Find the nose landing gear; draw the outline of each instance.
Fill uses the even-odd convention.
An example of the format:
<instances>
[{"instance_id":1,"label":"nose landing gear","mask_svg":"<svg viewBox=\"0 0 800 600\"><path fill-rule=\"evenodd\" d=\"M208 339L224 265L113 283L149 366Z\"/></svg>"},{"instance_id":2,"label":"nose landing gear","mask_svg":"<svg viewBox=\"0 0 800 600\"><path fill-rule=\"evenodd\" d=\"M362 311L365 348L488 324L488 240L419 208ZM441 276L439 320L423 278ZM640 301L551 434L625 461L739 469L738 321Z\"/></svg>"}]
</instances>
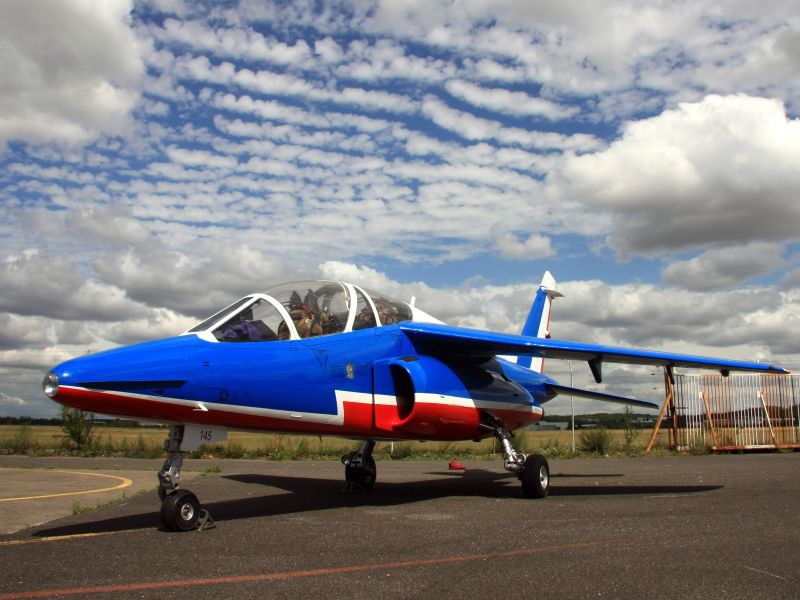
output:
<instances>
[{"instance_id":1,"label":"nose landing gear","mask_svg":"<svg viewBox=\"0 0 800 600\"><path fill-rule=\"evenodd\" d=\"M367 492L372 490L376 481L377 469L375 461L372 456L372 452L375 446L375 442L371 440L363 441L362 447L358 450L344 455L341 460L345 467L345 475L346 483L344 491L349 492Z\"/></svg>"},{"instance_id":2,"label":"nose landing gear","mask_svg":"<svg viewBox=\"0 0 800 600\"><path fill-rule=\"evenodd\" d=\"M160 517L163 526L169 531L187 531L199 528L208 528L213 527L213 521L207 511L203 509L196 495L187 489L180 489L180 480L183 458L186 451L181 449L185 430L183 425L172 425L164 447L168 452L168 456L158 474L159 485L158 494L161 501Z\"/></svg>"}]
</instances>

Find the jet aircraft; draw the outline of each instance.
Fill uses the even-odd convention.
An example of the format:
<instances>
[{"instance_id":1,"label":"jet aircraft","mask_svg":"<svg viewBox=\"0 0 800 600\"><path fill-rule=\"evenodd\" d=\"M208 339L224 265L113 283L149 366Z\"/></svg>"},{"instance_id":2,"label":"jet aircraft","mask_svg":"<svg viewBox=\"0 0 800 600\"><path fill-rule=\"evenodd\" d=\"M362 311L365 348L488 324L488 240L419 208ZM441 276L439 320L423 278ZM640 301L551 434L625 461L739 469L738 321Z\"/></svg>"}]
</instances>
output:
<instances>
[{"instance_id":1,"label":"jet aircraft","mask_svg":"<svg viewBox=\"0 0 800 600\"><path fill-rule=\"evenodd\" d=\"M654 403L562 385L542 372L543 359L586 360L596 381L601 383L603 362L664 366L670 375L675 367L716 369L726 375L733 370L785 373L779 366L550 339L548 331L552 300L559 295L553 276L547 271L535 295L530 312L519 336L448 326L415 306L346 282L305 281L286 284L242 298L181 335L100 352L64 362L48 372L43 381L44 393L59 403L85 411L170 424L165 463L158 474L162 524L171 531L195 529L202 508L197 496L180 485L183 456L203 444L223 440L231 429L339 436L362 440L361 448L342 457L347 485L368 492L376 482L375 443L380 440L478 440L494 435L503 450L505 468L519 477L525 497L544 498L550 487L549 465L542 455L527 456L514 447L512 433L540 421L544 404L559 394L658 408Z\"/></svg>"}]
</instances>

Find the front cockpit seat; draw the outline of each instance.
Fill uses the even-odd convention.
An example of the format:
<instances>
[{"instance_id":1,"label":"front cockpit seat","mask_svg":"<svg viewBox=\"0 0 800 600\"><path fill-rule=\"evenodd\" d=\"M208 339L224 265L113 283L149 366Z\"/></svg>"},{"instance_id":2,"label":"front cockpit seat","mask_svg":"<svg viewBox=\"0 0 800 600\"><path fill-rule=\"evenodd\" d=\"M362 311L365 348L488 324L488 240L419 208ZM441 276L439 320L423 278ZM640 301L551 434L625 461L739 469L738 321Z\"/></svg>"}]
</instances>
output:
<instances>
[{"instance_id":1,"label":"front cockpit seat","mask_svg":"<svg viewBox=\"0 0 800 600\"><path fill-rule=\"evenodd\" d=\"M231 324L223 331L221 337L223 341L248 341L252 342L277 340L278 336L265 324L259 320L253 321L243 321Z\"/></svg>"}]
</instances>

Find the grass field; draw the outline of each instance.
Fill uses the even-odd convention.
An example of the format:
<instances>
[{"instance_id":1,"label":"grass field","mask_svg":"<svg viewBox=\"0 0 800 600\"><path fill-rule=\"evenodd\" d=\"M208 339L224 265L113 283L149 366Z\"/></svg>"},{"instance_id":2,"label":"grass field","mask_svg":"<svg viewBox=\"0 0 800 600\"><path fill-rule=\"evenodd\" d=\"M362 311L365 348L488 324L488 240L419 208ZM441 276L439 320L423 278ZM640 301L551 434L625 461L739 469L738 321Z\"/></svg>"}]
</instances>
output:
<instances>
[{"instance_id":1,"label":"grass field","mask_svg":"<svg viewBox=\"0 0 800 600\"><path fill-rule=\"evenodd\" d=\"M93 444L80 452L70 446L61 428L57 426L32 426L0 425L0 452L38 455L71 454L158 458L164 456L163 445L169 429L156 427L120 428L95 426ZM231 431L226 442L202 447L192 457L286 459L338 459L345 453L358 447L358 441L330 437L298 436ZM478 442L410 442L378 442L375 452L377 458L409 459L414 458L453 458L498 456L497 444L492 438ZM572 455L572 431L524 431L517 434L515 443L520 450L527 453L539 452L548 456L563 457ZM624 430L601 430L608 434L606 450L594 453L635 455L642 453L652 430L636 430L635 439L626 445ZM580 454L586 437L599 430L584 430L575 432L575 444ZM667 433L661 432L657 443L662 448L667 446Z\"/></svg>"}]
</instances>

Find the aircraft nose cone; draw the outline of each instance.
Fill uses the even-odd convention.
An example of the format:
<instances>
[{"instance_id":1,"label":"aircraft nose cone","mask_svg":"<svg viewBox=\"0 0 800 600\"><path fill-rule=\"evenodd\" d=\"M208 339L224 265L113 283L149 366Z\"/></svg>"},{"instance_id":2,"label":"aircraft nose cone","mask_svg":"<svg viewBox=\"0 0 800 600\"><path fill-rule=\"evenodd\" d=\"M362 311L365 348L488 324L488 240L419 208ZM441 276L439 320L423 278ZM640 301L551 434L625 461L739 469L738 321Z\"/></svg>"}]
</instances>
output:
<instances>
[{"instance_id":1,"label":"aircraft nose cone","mask_svg":"<svg viewBox=\"0 0 800 600\"><path fill-rule=\"evenodd\" d=\"M43 390L46 395L52 399L57 395L59 387L59 379L55 372L49 371L44 377L42 384Z\"/></svg>"},{"instance_id":2,"label":"aircraft nose cone","mask_svg":"<svg viewBox=\"0 0 800 600\"><path fill-rule=\"evenodd\" d=\"M58 402L63 402L59 396L63 396L65 386L74 386L78 380L75 374L80 372L80 365L75 366L75 362L83 359L78 359L72 359L51 368L44 376L42 382L42 388L45 395Z\"/></svg>"}]
</instances>

